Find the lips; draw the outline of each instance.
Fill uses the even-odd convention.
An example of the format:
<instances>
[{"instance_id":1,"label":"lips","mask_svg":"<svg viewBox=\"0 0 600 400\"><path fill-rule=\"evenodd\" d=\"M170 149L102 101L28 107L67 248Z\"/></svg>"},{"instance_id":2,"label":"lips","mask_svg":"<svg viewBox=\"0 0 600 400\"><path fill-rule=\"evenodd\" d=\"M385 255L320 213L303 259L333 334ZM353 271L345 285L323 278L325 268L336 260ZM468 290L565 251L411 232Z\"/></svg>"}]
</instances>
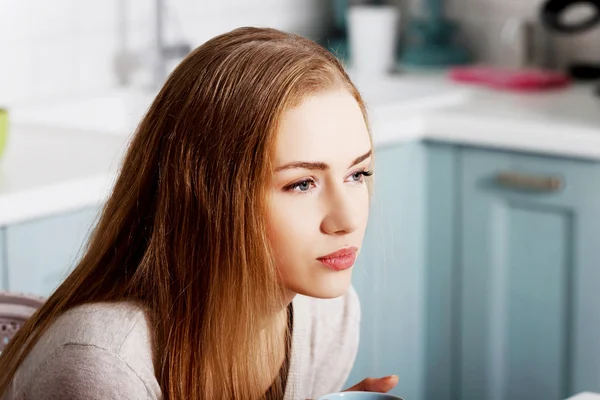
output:
<instances>
[{"instance_id":1,"label":"lips","mask_svg":"<svg viewBox=\"0 0 600 400\"><path fill-rule=\"evenodd\" d=\"M330 269L336 271L340 271L348 269L353 265L356 259L357 247L351 246L339 250L335 252L316 259Z\"/></svg>"}]
</instances>

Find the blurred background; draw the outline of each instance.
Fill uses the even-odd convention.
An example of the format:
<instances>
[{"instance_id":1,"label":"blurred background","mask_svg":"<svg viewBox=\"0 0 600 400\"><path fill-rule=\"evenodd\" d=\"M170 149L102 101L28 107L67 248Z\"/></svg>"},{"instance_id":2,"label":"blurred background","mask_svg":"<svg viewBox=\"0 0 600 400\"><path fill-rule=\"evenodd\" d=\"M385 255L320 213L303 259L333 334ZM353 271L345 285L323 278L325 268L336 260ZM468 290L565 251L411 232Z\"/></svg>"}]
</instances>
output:
<instances>
[{"instance_id":1,"label":"blurred background","mask_svg":"<svg viewBox=\"0 0 600 400\"><path fill-rule=\"evenodd\" d=\"M370 376L399 375L400 382L394 393L411 400L560 400L582 392L600 392L600 90L600 0L221 0L0 0L0 290L48 296L74 267L112 185L129 139L168 74L190 51L216 35L241 26L265 26L296 33L317 41L341 59L368 104L376 156L376 181L369 227L353 278L362 303L361 344L349 384Z\"/></svg>"},{"instance_id":2,"label":"blurred background","mask_svg":"<svg viewBox=\"0 0 600 400\"><path fill-rule=\"evenodd\" d=\"M129 60L133 66L140 62L147 69L152 49L156 44L158 24L165 44L184 44L193 48L219 33L244 25L269 26L300 34L318 40L326 40L335 22L337 7L343 9L348 1L314 0L229 0L214 2L187 0L104 0L2 0L0 4L0 40L2 44L2 73L0 77L0 105L28 99L52 98L69 94L85 94L91 91L113 87L123 82L126 66L117 71L118 55L138 55ZM506 49L512 45L502 35L503 28L508 21L517 18L540 25L541 0L447 0L444 5L441 1L398 0L394 3L398 8L403 22L416 15L424 16L430 13L426 4L441 3L448 17L460 25L465 44L472 51L474 60L500 65L506 63ZM576 59L600 61L600 29L591 29L575 37L556 35L555 52L559 65L565 65ZM142 66L131 67L131 81L143 81ZM408 24L399 24L397 34L402 38L407 31ZM172 57L169 69L175 64L177 57ZM162 9L157 17L157 6Z\"/></svg>"}]
</instances>

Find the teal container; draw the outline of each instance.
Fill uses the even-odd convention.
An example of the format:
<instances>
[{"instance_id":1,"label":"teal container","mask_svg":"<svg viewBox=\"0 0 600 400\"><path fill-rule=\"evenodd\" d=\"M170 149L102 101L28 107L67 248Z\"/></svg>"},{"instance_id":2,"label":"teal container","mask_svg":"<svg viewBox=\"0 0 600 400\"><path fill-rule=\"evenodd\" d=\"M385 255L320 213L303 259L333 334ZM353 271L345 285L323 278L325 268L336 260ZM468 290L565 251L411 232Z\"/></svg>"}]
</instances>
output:
<instances>
[{"instance_id":1,"label":"teal container","mask_svg":"<svg viewBox=\"0 0 600 400\"><path fill-rule=\"evenodd\" d=\"M419 67L442 68L457 65L469 64L473 60L470 53L459 38L459 27L457 23L445 18L443 0L428 0L423 3L425 17L414 19L410 22L405 45L400 55L400 63L406 67Z\"/></svg>"},{"instance_id":2,"label":"teal container","mask_svg":"<svg viewBox=\"0 0 600 400\"><path fill-rule=\"evenodd\" d=\"M333 14L334 20L333 29L327 37L326 40L325 47L340 60L345 63L349 63L350 57L349 48L347 38L347 20L348 0L332 0L333 10Z\"/></svg>"}]
</instances>

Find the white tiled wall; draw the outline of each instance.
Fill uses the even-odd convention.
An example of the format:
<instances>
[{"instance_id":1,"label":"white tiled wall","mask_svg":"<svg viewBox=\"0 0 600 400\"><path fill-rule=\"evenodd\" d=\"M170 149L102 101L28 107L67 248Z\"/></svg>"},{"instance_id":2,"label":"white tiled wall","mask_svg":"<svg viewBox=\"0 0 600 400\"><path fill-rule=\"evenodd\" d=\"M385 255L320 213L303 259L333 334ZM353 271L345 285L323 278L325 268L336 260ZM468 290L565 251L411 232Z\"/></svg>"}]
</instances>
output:
<instances>
[{"instance_id":1,"label":"white tiled wall","mask_svg":"<svg viewBox=\"0 0 600 400\"><path fill-rule=\"evenodd\" d=\"M544 0L446 0L446 9L449 16L460 23L467 43L479 60L496 64L504 64L507 53L507 44L502 44L500 32L505 22L512 17L522 17L539 24L539 9ZM575 59L600 62L600 27L575 36L561 36L554 34L550 34L551 49L554 54L555 66L560 67L565 66Z\"/></svg>"},{"instance_id":2,"label":"white tiled wall","mask_svg":"<svg viewBox=\"0 0 600 400\"><path fill-rule=\"evenodd\" d=\"M154 0L0 0L0 105L23 101L56 97L102 90L116 85L113 63L114 56L119 47L119 10L124 9L128 24L128 40L131 47L138 50L149 47L153 40ZM270 26L302 34L319 37L326 27L328 9L326 0L167 0L165 35L169 40L184 39L194 47L215 35L242 25Z\"/></svg>"}]
</instances>

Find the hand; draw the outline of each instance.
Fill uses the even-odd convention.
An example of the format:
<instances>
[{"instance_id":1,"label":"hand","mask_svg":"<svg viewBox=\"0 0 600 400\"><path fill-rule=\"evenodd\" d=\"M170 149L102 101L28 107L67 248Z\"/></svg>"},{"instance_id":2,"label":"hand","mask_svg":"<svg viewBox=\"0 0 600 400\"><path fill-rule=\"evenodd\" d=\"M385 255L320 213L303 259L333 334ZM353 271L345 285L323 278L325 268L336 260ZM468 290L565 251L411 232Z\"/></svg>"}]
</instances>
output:
<instances>
[{"instance_id":1,"label":"hand","mask_svg":"<svg viewBox=\"0 0 600 400\"><path fill-rule=\"evenodd\" d=\"M355 391L374 392L378 392L385 393L393 389L397 385L398 381L398 376L394 375L381 378L367 378L352 387L343 391Z\"/></svg>"}]
</instances>

